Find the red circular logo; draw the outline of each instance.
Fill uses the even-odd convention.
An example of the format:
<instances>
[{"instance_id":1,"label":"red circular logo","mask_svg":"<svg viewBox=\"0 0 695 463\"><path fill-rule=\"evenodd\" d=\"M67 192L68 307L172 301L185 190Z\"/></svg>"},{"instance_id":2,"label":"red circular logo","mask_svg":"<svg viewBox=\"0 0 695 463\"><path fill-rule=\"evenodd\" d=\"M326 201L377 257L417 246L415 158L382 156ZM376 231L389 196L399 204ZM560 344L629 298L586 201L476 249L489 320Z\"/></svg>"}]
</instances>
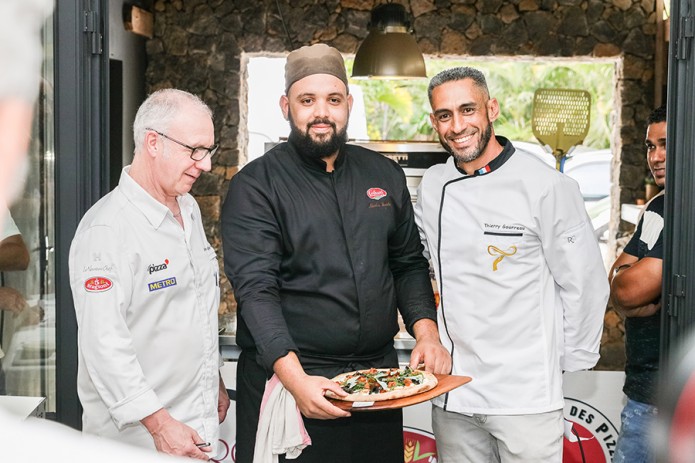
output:
<instances>
[{"instance_id":1,"label":"red circular logo","mask_svg":"<svg viewBox=\"0 0 695 463\"><path fill-rule=\"evenodd\" d=\"M93 277L86 280L84 286L87 292L101 292L109 290L113 285L112 281L107 278L103 277Z\"/></svg>"},{"instance_id":2,"label":"red circular logo","mask_svg":"<svg viewBox=\"0 0 695 463\"><path fill-rule=\"evenodd\" d=\"M418 429L404 426L404 463L414 463L418 462L425 463L432 463L437 461L437 452L435 439L432 433Z\"/></svg>"},{"instance_id":3,"label":"red circular logo","mask_svg":"<svg viewBox=\"0 0 695 463\"><path fill-rule=\"evenodd\" d=\"M377 200L382 199L382 198L387 196L387 192L381 188L378 188L374 187L376 188L371 188L367 191L367 195L370 199Z\"/></svg>"},{"instance_id":4,"label":"red circular logo","mask_svg":"<svg viewBox=\"0 0 695 463\"><path fill-rule=\"evenodd\" d=\"M563 463L580 463L584 462L601 463L606 463L611 461L617 443L618 431L611 421L599 410L587 403L579 400L565 397L564 417L572 429L566 428L563 444Z\"/></svg>"}]
</instances>

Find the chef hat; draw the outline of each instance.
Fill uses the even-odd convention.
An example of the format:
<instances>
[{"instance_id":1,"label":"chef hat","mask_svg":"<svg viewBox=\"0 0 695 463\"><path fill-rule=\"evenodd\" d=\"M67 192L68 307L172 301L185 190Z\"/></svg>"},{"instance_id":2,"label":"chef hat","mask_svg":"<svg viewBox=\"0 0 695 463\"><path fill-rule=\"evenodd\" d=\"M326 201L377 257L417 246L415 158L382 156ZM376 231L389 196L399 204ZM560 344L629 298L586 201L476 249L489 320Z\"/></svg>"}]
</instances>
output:
<instances>
[{"instance_id":1,"label":"chef hat","mask_svg":"<svg viewBox=\"0 0 695 463\"><path fill-rule=\"evenodd\" d=\"M348 86L348 81L344 64L343 57L337 49L324 44L317 44L309 46L305 46L293 51L288 55L285 67L285 92L287 93L292 84L305 77L316 74L328 74L336 77L345 83L346 87Z\"/></svg>"}]
</instances>

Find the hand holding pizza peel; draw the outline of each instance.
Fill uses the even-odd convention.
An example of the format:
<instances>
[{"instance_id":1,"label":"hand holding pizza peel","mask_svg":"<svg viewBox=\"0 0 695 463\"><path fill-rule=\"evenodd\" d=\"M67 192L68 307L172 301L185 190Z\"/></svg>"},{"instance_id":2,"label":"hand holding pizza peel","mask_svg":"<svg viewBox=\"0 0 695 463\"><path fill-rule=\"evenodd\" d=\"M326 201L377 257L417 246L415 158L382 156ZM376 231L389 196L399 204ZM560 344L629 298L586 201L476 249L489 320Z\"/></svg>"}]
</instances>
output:
<instances>
[{"instance_id":1,"label":"hand holding pizza peel","mask_svg":"<svg viewBox=\"0 0 695 463\"><path fill-rule=\"evenodd\" d=\"M337 407L327 400L324 395L326 391L331 391L337 395L343 397L347 395L338 384L324 377L307 375L301 366L295 352L290 352L289 354L277 360L273 367L276 374L284 386L293 396L302 415L308 418L321 419L333 419L345 417L349 417L350 413Z\"/></svg>"}]
</instances>

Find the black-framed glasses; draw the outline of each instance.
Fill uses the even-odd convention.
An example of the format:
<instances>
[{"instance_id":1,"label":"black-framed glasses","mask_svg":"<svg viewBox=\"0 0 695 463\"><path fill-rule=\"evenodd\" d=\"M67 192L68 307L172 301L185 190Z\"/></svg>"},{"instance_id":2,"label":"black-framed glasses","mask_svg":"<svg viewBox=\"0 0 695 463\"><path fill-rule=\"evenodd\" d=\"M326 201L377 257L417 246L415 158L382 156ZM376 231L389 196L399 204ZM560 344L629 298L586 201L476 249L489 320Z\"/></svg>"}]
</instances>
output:
<instances>
[{"instance_id":1,"label":"black-framed glasses","mask_svg":"<svg viewBox=\"0 0 695 463\"><path fill-rule=\"evenodd\" d=\"M216 144L210 147L198 146L200 147L193 147L170 137L170 136L151 128L146 128L145 130L153 131L159 135L188 149L191 150L190 158L196 161L201 161L209 154L211 158L215 154L220 145Z\"/></svg>"}]
</instances>

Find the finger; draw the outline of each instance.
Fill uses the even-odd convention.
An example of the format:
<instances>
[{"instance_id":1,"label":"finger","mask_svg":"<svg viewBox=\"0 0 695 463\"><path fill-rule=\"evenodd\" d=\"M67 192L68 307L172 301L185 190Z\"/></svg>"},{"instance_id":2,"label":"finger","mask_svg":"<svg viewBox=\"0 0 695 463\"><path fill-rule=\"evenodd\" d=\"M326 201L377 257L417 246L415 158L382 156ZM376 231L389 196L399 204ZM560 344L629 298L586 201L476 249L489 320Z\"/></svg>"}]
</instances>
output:
<instances>
[{"instance_id":1,"label":"finger","mask_svg":"<svg viewBox=\"0 0 695 463\"><path fill-rule=\"evenodd\" d=\"M334 405L327 400L325 400L325 405L322 403L321 410L327 415L326 418L331 419L352 416L349 412L342 409Z\"/></svg>"},{"instance_id":2,"label":"finger","mask_svg":"<svg viewBox=\"0 0 695 463\"><path fill-rule=\"evenodd\" d=\"M417 352L413 352L411 355L409 366L412 369L417 369L418 365L422 362L424 363L424 357L418 350Z\"/></svg>"},{"instance_id":3,"label":"finger","mask_svg":"<svg viewBox=\"0 0 695 463\"><path fill-rule=\"evenodd\" d=\"M332 392L341 397L347 396L348 395L337 383L330 381L329 381L323 385L323 392L330 390Z\"/></svg>"}]
</instances>

